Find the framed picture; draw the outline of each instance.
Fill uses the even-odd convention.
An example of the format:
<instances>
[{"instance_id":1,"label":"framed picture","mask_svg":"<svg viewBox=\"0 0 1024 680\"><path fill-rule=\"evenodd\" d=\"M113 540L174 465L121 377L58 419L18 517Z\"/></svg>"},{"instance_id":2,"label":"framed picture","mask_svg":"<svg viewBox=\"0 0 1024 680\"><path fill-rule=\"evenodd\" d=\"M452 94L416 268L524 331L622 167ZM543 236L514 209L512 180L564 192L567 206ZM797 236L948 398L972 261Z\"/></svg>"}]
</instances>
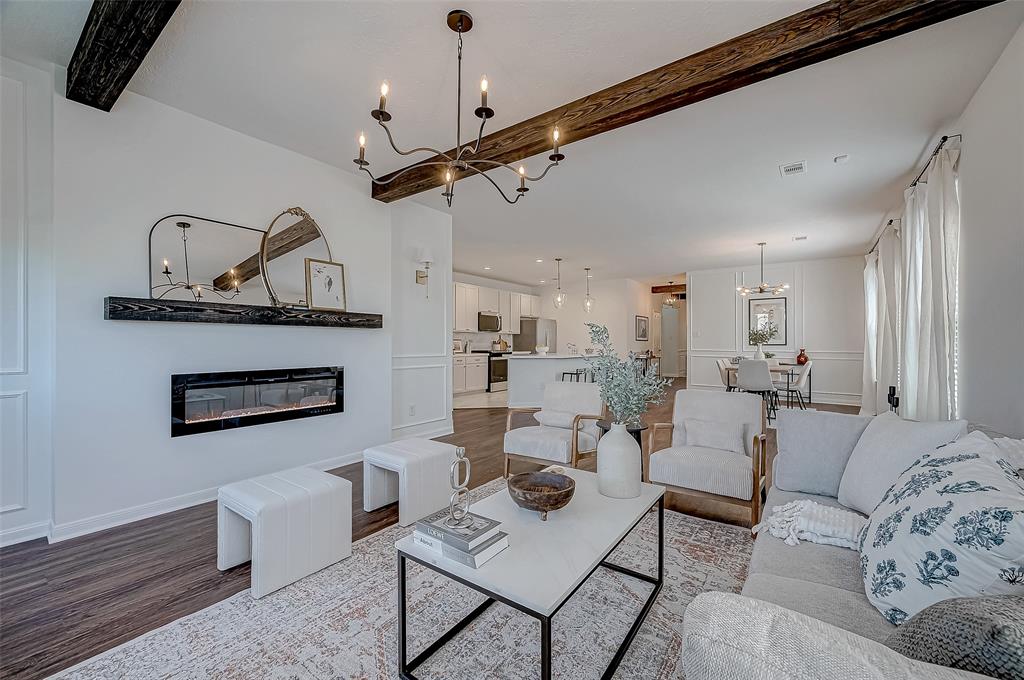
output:
<instances>
[{"instance_id":1,"label":"framed picture","mask_svg":"<svg viewBox=\"0 0 1024 680\"><path fill-rule=\"evenodd\" d=\"M772 298L748 299L748 329L760 329L770 322L778 328L778 334L765 346L787 346L787 299L783 297L775 297Z\"/></svg>"},{"instance_id":2,"label":"framed picture","mask_svg":"<svg viewBox=\"0 0 1024 680\"><path fill-rule=\"evenodd\" d=\"M340 263L309 258L305 258L306 303L308 308L329 311L346 311L346 294L344 276L344 265Z\"/></svg>"},{"instance_id":3,"label":"framed picture","mask_svg":"<svg viewBox=\"0 0 1024 680\"><path fill-rule=\"evenodd\" d=\"M635 341L649 341L649 318L645 316L636 315L635 318Z\"/></svg>"}]
</instances>

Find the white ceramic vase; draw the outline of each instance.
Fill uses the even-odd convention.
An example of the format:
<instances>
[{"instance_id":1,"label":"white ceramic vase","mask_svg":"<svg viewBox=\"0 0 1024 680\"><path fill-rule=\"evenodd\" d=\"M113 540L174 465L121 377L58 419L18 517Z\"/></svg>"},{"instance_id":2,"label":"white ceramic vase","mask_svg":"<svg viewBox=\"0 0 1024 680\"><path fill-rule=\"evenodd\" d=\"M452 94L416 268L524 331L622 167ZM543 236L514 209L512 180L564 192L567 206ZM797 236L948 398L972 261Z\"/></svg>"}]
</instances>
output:
<instances>
[{"instance_id":1,"label":"white ceramic vase","mask_svg":"<svg viewBox=\"0 0 1024 680\"><path fill-rule=\"evenodd\" d=\"M641 474L641 447L622 423L614 423L609 431L599 439L597 454L597 470L599 491L602 495L613 498L634 498L640 496Z\"/></svg>"},{"instance_id":2,"label":"white ceramic vase","mask_svg":"<svg viewBox=\"0 0 1024 680\"><path fill-rule=\"evenodd\" d=\"M756 360L765 360L766 358L763 349L762 345L758 344L757 347L754 358Z\"/></svg>"}]
</instances>

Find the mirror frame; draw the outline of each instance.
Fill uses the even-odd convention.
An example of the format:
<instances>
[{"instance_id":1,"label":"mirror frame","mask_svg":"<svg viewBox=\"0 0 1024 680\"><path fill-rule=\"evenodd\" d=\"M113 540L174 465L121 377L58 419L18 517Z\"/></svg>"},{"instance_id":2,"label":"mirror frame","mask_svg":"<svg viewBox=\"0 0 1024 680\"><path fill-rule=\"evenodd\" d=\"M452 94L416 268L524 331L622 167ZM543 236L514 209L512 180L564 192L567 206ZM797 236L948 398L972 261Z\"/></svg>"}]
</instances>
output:
<instances>
[{"instance_id":1,"label":"mirror frame","mask_svg":"<svg viewBox=\"0 0 1024 680\"><path fill-rule=\"evenodd\" d=\"M302 220L308 220L316 229L324 243L327 250L328 260L334 262L328 239L312 216L300 207L293 207L283 211L276 216L265 231L261 241L259 257L260 272L272 307L290 307L309 308L309 300L305 301L304 305L293 303L282 302L277 295L272 283L268 268L267 252L268 242L275 225L279 219L286 215L292 215L298 217Z\"/></svg>"}]
</instances>

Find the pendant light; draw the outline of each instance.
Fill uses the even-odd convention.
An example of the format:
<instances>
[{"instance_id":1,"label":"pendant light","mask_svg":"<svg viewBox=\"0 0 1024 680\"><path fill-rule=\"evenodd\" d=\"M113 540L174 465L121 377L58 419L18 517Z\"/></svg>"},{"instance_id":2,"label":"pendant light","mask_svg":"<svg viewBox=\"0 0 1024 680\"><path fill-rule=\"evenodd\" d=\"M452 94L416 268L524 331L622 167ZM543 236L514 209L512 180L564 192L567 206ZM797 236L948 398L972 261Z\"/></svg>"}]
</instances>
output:
<instances>
[{"instance_id":1,"label":"pendant light","mask_svg":"<svg viewBox=\"0 0 1024 680\"><path fill-rule=\"evenodd\" d=\"M745 286L741 286L736 289L739 294L744 297L753 294L762 294L769 293L777 295L784 293L791 286L787 283L767 283L764 274L764 248L767 242L759 242L757 245L761 248L760 259L760 283L756 286L751 287Z\"/></svg>"},{"instance_id":2,"label":"pendant light","mask_svg":"<svg viewBox=\"0 0 1024 680\"><path fill-rule=\"evenodd\" d=\"M555 308L561 308L567 300L567 294L561 290L560 283L560 263L563 258L557 257L555 258L556 266L556 293L553 298L553 303Z\"/></svg>"},{"instance_id":3,"label":"pendant light","mask_svg":"<svg viewBox=\"0 0 1024 680\"><path fill-rule=\"evenodd\" d=\"M583 301L583 309L585 313L589 314L593 311L596 301L590 294L589 283L591 277L590 273L591 269L589 266L585 268L586 276L586 295Z\"/></svg>"},{"instance_id":4,"label":"pendant light","mask_svg":"<svg viewBox=\"0 0 1024 680\"><path fill-rule=\"evenodd\" d=\"M676 299L675 294L671 292L667 294L667 295L663 303L664 306L672 307L674 308L676 303ZM668 284L670 286L674 285L674 281L669 280Z\"/></svg>"}]
</instances>

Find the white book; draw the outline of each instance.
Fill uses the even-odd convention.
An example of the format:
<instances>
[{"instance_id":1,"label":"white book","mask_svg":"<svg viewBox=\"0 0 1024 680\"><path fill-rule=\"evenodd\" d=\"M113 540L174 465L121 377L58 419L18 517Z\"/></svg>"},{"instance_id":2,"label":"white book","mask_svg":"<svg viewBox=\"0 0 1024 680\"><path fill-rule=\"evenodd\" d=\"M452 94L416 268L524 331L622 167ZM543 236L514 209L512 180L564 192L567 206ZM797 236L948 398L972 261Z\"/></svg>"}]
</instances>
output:
<instances>
[{"instance_id":1,"label":"white book","mask_svg":"<svg viewBox=\"0 0 1024 680\"><path fill-rule=\"evenodd\" d=\"M499 532L489 540L469 552L459 550L437 538L415 530L413 536L414 542L447 559L452 560L473 568L478 568L509 546L508 535L504 532Z\"/></svg>"}]
</instances>

